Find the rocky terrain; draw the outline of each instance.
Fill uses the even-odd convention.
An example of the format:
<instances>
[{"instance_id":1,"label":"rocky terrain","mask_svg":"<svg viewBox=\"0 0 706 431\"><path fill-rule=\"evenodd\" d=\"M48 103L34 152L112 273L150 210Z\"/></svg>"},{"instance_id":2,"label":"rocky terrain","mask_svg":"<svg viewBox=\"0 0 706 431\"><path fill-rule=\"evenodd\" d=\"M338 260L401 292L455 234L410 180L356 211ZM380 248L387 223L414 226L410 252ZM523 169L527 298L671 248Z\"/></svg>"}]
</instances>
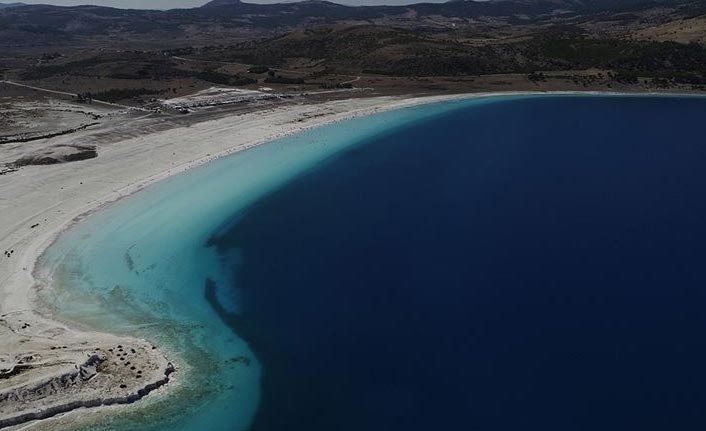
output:
<instances>
[{"instance_id":1,"label":"rocky terrain","mask_svg":"<svg viewBox=\"0 0 706 431\"><path fill-rule=\"evenodd\" d=\"M40 318L30 313L13 313L0 317L0 329L3 334L3 347L0 351L0 428L14 427L41 419L45 419L83 408L133 403L169 382L169 376L176 370L155 347L141 340L113 337L102 334L79 333Z\"/></svg>"}]
</instances>

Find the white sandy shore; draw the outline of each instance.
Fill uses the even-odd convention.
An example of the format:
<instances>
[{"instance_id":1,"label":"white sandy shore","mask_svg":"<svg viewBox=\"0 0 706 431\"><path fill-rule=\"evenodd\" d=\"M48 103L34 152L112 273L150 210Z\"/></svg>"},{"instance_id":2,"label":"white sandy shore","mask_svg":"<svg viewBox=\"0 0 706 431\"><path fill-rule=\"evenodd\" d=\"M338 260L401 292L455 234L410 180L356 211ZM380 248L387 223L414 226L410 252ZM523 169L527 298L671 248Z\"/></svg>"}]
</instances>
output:
<instances>
[{"instance_id":1,"label":"white sandy shore","mask_svg":"<svg viewBox=\"0 0 706 431\"><path fill-rule=\"evenodd\" d=\"M36 354L57 361L85 361L87 348L112 345L123 338L91 332L89 328L77 328L39 314L36 293L41 281L34 278L34 267L40 255L60 233L86 214L155 182L215 159L304 129L381 111L447 100L492 95L488 93L418 98L386 97L353 99L315 104L284 105L255 112L206 121L186 127L178 127L117 140L108 145L98 145L99 158L53 166L30 166L10 175L0 177L0 252L14 250L10 257L0 254L0 369L30 351ZM58 343L72 346L83 345L86 349L75 348L62 356L46 349ZM38 379L59 372L61 368L45 367L31 378ZM77 139L77 134L52 139L51 144L71 143ZM0 393L14 385L0 382ZM78 137L90 135L92 131L82 131Z\"/></svg>"}]
</instances>

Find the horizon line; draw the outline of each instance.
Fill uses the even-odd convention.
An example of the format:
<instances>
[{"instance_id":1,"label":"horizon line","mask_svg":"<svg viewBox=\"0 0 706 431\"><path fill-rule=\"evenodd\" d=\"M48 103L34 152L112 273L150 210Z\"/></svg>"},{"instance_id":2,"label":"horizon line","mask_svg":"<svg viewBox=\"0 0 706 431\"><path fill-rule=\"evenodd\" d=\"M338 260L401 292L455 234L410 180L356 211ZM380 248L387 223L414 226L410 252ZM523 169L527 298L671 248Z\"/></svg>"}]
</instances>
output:
<instances>
[{"instance_id":1,"label":"horizon line","mask_svg":"<svg viewBox=\"0 0 706 431\"><path fill-rule=\"evenodd\" d=\"M350 8L381 7L401 7L425 4L441 4L455 2L463 2L484 3L492 1L512 1L510 0L448 0L433 2L435 1L415 1L403 4L368 4L354 5L328 0L290 0L267 2L232 0L232 3L240 3L254 5L284 5L302 3L327 3ZM202 4L196 6L188 7L158 8L143 8L112 6L89 3L82 3L71 5L61 5L39 2L35 3L15 2L4 2L0 1L0 5L15 7L34 6L47 6L61 8L69 8L92 7L123 10L167 11L176 10L184 10L199 9L211 3L211 0L207 0Z\"/></svg>"}]
</instances>

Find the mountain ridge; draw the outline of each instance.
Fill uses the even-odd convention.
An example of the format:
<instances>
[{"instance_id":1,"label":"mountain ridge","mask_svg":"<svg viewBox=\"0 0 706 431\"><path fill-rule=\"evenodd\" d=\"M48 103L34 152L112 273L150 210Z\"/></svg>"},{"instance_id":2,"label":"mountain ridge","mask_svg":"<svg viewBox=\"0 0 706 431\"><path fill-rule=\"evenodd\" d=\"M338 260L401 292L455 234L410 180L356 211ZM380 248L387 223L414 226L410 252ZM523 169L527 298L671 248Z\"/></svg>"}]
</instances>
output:
<instances>
[{"instance_id":1,"label":"mountain ridge","mask_svg":"<svg viewBox=\"0 0 706 431\"><path fill-rule=\"evenodd\" d=\"M661 24L675 18L686 18L706 13L706 3L695 0L496 0L482 2L463 0L450 1L445 3L418 3L402 6L348 6L328 1L315 0L287 3L261 4L249 3L238 0L214 0L198 8L165 10L119 9L100 6L85 6L19 5L0 7L0 46L11 47L32 45L43 46L63 45L69 41L96 45L104 38L112 44L118 41L129 41L131 45L154 45L159 43L168 47L194 43L198 44L269 37L298 29L320 26L370 24L428 31L464 31L474 33L484 32L503 27L510 32L517 32L528 26L585 26L593 22L600 22L600 31L617 31L631 25ZM654 9L641 18L636 15Z\"/></svg>"}]
</instances>

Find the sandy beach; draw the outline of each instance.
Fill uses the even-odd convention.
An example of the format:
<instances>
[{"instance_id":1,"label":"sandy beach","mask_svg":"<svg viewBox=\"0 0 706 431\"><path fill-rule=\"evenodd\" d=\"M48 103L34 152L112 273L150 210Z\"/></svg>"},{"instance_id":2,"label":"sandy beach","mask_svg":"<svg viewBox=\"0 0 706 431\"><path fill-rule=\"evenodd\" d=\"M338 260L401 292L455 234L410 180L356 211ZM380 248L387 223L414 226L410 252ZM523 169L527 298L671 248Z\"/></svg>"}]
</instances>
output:
<instances>
[{"instance_id":1,"label":"sandy beach","mask_svg":"<svg viewBox=\"0 0 706 431\"><path fill-rule=\"evenodd\" d=\"M98 131L85 130L51 139L51 145L67 145L77 142L90 142L96 146L100 156L90 160L46 166L27 166L0 179L0 248L4 253L0 258L0 329L0 427L33 428L51 425L51 421L36 421L40 418L63 416L63 422L101 407L130 404L167 384L174 369L179 370L178 358L169 358L148 341L95 332L70 322L60 322L43 310L37 300L37 290L51 287L50 280L36 279L34 269L39 257L58 235L91 212L160 180L229 154L309 128L381 111L471 96L459 95L419 98L379 97L315 103L287 104L206 120L185 126L165 127L158 119L132 118L126 126L124 117L116 116Z\"/></svg>"}]
</instances>

